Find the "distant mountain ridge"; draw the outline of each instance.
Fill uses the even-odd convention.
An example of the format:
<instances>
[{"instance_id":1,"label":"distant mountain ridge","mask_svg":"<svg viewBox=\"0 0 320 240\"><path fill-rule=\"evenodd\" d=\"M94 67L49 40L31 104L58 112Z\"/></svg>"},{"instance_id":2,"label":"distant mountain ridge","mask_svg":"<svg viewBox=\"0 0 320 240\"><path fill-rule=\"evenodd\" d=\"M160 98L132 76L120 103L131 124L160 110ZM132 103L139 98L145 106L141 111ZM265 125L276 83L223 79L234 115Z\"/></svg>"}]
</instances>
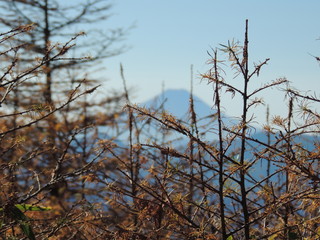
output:
<instances>
[{"instance_id":1,"label":"distant mountain ridge","mask_svg":"<svg viewBox=\"0 0 320 240\"><path fill-rule=\"evenodd\" d=\"M163 104L162 108L171 114L179 119L187 120L190 102L190 92L186 90L182 89L169 89L149 100L142 105L148 108L157 109ZM215 114L217 110L211 107L200 98L193 94L194 104L194 108L198 119ZM260 141L267 143L267 137L265 131L258 127L251 129L251 137ZM303 145L307 146L308 148L312 148L312 144L310 142L319 136L303 135L303 137L301 136L296 139L302 141ZM224 123L224 126L229 127L233 126L238 123L239 119L238 120L229 116L222 114L222 118ZM213 133L210 134L210 139L217 137L218 136ZM212 119L212 117L208 117L203 123L204 124ZM217 125L211 122L211 129L217 127ZM275 140L273 135L270 140ZM208 134L208 131L205 132Z\"/></svg>"},{"instance_id":2,"label":"distant mountain ridge","mask_svg":"<svg viewBox=\"0 0 320 240\"><path fill-rule=\"evenodd\" d=\"M149 101L145 102L144 106L148 108L158 109L163 104L163 109L179 119L187 120L188 115L190 94L187 90L179 89L180 90L173 89L169 89L158 95ZM198 97L194 95L194 106L198 119L217 113L215 109L207 104ZM203 141L209 140L213 145L218 140L217 127L217 122L215 121L209 124L206 129L201 130L205 133L201 137ZM292 140L302 144L300 145L307 149L312 150L314 147L313 141L320 141L318 136L303 135L292 137ZM265 146L256 142L248 140L247 143L247 150L245 153L245 160L255 160L254 151L264 150ZM253 165L251 169L251 175L258 179L266 177L267 161L261 161L258 163ZM268 137L265 131L260 128L251 128L248 132L250 137L266 144L268 143ZM225 126L230 127L238 123L239 120L223 115L222 118ZM240 138L236 138L227 153L227 154L237 149L240 145ZM187 138L178 141L178 145L187 146L188 142ZM271 145L276 142L278 134L270 136ZM275 172L280 168L272 163L271 168L271 172ZM209 117L203 122L208 124L212 117ZM278 180L274 178L270 179L274 181ZM225 130L224 133L228 133Z\"/></svg>"}]
</instances>

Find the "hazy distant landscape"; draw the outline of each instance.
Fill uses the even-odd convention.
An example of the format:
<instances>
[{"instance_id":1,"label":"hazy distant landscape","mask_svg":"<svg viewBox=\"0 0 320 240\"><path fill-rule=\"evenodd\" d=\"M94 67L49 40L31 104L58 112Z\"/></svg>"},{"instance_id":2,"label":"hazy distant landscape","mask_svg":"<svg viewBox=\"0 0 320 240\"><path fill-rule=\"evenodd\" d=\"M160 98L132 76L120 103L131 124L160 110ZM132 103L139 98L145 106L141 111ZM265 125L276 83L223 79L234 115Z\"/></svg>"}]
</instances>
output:
<instances>
[{"instance_id":1,"label":"hazy distant landscape","mask_svg":"<svg viewBox=\"0 0 320 240\"><path fill-rule=\"evenodd\" d=\"M62 1L58 0L1 1L0 70L0 237L4 240L27 239L71 239L158 240L162 239L211 240L265 239L269 240L320 239L320 143L319 138L320 116L317 106L320 101L315 85L309 90L297 89L290 79L284 77L286 68L282 55L289 59L301 56L297 44L293 50L297 55L283 54L286 50L281 37L276 38L281 46L270 51L279 29L287 20L265 23L260 27L266 30L263 34L243 15L249 15L261 20L261 11L254 2L251 7L255 14L249 13L248 3L235 3L239 9L221 9L209 3L205 9L202 3L163 1L151 6L146 2L127 2L125 12L130 16L143 6L150 6L138 14L140 18L149 17L142 25L143 33L133 27L117 27L110 19L115 3L103 0ZM207 60L204 71L192 65L185 77L173 74L173 69L180 73L181 65L194 50L203 47ZM237 24L241 19L241 36L238 40L230 39L211 47L201 42L207 34L195 34L200 30L213 31L218 39L218 31L239 34ZM303 74L303 85L312 82L315 74L308 64L302 63L298 66L292 65L292 74ZM144 46L137 45L133 63L129 54L130 33L137 31ZM302 10L294 2L291 9L278 2L276 6L284 10L283 16L290 16L292 9ZM307 57L318 68L320 59L316 50ZM220 26L207 28L204 20L210 8L210 23ZM119 63L119 56L125 56L134 67ZM221 12L231 17L229 21L216 21ZM265 53L280 59L276 67ZM110 70L117 74L116 80L107 81ZM260 45L258 40L265 44L264 34L271 32L267 45ZM174 12L175 20L163 27L162 23L171 18ZM177 41L169 37L184 37L186 41ZM269 3L260 5L264 11L270 8ZM179 62L174 58L183 47ZM256 61L260 47L264 55ZM185 36L185 26L192 35ZM206 90L199 91L200 81ZM271 13L277 18L278 8ZM167 76L164 82L158 81L162 76ZM167 67L158 62L165 59ZM276 68L277 76L269 73ZM215 3L222 7L229 3ZM292 31L286 26L288 37ZM191 38L193 47L187 45ZM145 82L136 79L143 76ZM250 33L258 31L261 36ZM133 34L133 42L138 40ZM162 50L167 43L168 49Z\"/></svg>"}]
</instances>

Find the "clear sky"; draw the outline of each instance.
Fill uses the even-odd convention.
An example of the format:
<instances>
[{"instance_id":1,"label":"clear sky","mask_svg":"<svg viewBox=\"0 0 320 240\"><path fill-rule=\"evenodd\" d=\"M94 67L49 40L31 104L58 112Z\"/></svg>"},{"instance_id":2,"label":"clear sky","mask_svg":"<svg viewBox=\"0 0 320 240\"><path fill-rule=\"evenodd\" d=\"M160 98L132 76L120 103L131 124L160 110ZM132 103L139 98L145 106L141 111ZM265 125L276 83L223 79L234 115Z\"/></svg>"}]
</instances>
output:
<instances>
[{"instance_id":1,"label":"clear sky","mask_svg":"<svg viewBox=\"0 0 320 240\"><path fill-rule=\"evenodd\" d=\"M261 71L260 76L252 81L253 87L258 87L265 83L285 76L295 88L319 92L319 84L320 66L310 54L320 56L320 26L320 0L301 1L295 0L223 0L123 0L116 0L112 11L114 15L109 22L109 26L127 27L134 24L135 28L129 34L125 43L132 48L122 55L110 59L105 62L107 76L109 81L105 83L106 88L121 88L121 80L119 72L119 63L123 64L128 85L133 88L133 101L137 103L143 102L160 93L164 82L165 89L190 89L190 64L194 65L194 93L212 106L212 87L201 80L200 74L204 73L211 67L206 63L209 58L207 51L233 39L243 42L245 23L245 19L249 19L249 59L253 62L263 61L267 58L271 58L269 64ZM283 114L286 110L283 95L278 91L269 91L264 95L266 102L270 104L272 114ZM227 114L236 115L240 113L240 105L231 101L231 96L226 94L224 101L225 110ZM257 108L254 113L258 116L257 121L263 121L265 117L265 108ZM226 76L226 81L233 83L240 79L233 79L233 74Z\"/></svg>"}]
</instances>

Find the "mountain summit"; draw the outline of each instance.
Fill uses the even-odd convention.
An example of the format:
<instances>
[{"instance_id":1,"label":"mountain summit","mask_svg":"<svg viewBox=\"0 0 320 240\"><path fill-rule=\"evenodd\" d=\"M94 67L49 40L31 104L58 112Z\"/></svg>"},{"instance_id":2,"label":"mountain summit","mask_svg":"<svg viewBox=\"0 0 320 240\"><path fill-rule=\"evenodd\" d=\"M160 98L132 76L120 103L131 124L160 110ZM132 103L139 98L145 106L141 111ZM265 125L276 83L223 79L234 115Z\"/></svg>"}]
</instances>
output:
<instances>
[{"instance_id":1,"label":"mountain summit","mask_svg":"<svg viewBox=\"0 0 320 240\"><path fill-rule=\"evenodd\" d=\"M148 108L157 109L161 107L174 116L178 118L185 118L189 110L190 100L190 94L187 90L179 89L169 89L158 95L143 104ZM201 118L209 115L215 112L211 107L198 97L194 95L193 97L194 101L194 108L197 116Z\"/></svg>"}]
</instances>

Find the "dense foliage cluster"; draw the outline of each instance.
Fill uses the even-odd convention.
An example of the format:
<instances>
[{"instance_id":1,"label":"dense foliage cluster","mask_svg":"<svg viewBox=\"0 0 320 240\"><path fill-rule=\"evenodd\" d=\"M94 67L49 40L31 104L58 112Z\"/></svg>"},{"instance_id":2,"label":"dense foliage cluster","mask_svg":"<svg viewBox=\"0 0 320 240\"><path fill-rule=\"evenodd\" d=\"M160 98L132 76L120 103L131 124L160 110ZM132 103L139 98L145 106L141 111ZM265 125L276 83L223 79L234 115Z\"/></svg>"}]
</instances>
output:
<instances>
[{"instance_id":1,"label":"dense foliage cluster","mask_svg":"<svg viewBox=\"0 0 320 240\"><path fill-rule=\"evenodd\" d=\"M232 41L211 53L208 72L201 75L213 89L213 104L214 114L208 114L204 121L197 116L192 92L190 97L188 118L179 120L162 107L147 109L131 104L122 67L121 76L124 82L124 92L111 94L104 98L95 99L98 83L91 78L90 71L96 69L101 59L120 53L122 49L113 51L108 47L122 39L124 33L121 29L94 37L99 43L87 39L81 40L83 33L69 35L76 24L90 24L104 19L110 6L103 4L107 1L85 1L75 6L61 6L59 1L41 0L13 1L1 1L7 15L0 18L3 31L1 35L0 110L0 236L4 239L191 239L320 239L320 233L320 172L319 168L320 144L318 137L320 122L320 116L313 107L320 102L319 98L302 93L289 87L287 79L282 78L253 90L249 87L269 60L251 66L249 60L248 21L246 25L244 45ZM253 108L264 101L256 96L265 89L282 85L286 87L287 113L285 117L277 116L270 117L267 125L262 126L264 135L256 137L252 125ZM241 116L230 122L224 118L221 94L226 92L240 96ZM226 75L226 67L237 73L236 81L242 81L241 88L235 86ZM97 49L96 55L91 57L84 56L85 48Z\"/></svg>"}]
</instances>

